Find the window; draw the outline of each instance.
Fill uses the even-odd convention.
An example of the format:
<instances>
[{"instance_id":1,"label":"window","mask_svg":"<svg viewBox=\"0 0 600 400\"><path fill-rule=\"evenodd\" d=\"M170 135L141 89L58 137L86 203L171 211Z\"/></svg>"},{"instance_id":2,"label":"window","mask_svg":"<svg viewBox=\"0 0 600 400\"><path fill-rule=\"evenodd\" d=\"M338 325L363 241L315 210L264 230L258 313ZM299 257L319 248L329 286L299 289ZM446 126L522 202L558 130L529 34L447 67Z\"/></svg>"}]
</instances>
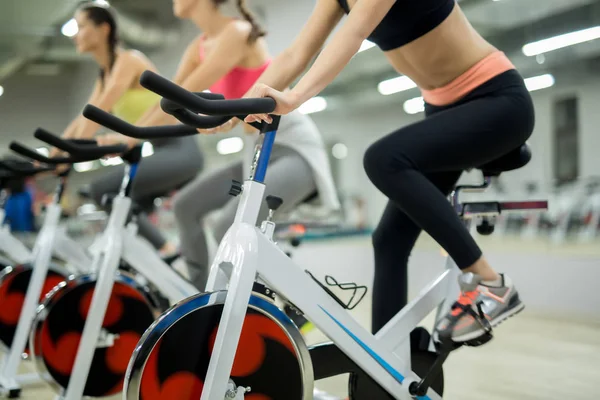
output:
<instances>
[{"instance_id":1,"label":"window","mask_svg":"<svg viewBox=\"0 0 600 400\"><path fill-rule=\"evenodd\" d=\"M553 115L554 121L554 148L553 153L554 177L558 185L576 180L579 174L579 146L578 142L579 136L578 127L578 102L576 97L558 99L554 103Z\"/></svg>"}]
</instances>

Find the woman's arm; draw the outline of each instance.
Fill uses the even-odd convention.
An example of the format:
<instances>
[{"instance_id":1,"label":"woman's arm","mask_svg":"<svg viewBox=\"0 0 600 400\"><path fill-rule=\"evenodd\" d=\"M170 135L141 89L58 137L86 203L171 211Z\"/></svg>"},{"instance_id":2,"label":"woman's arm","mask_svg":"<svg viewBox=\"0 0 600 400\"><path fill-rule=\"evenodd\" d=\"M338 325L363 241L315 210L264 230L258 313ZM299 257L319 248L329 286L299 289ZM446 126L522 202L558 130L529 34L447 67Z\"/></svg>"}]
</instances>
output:
<instances>
[{"instance_id":1,"label":"woman's arm","mask_svg":"<svg viewBox=\"0 0 600 400\"><path fill-rule=\"evenodd\" d=\"M271 97L275 99L277 104L274 114L287 114L323 90L327 85L331 83L356 53L365 39L369 36L389 11L396 0L358 0L352 9L345 24L338 30L332 39L318 56L315 62L309 70L292 90L284 93L278 90L281 86L274 89L269 85L276 80L274 79L255 86L247 96L252 97ZM245 122L262 121L271 122L271 117L267 114L257 114L246 117ZM317 0L322 3L331 0Z\"/></svg>"},{"instance_id":2,"label":"woman's arm","mask_svg":"<svg viewBox=\"0 0 600 400\"><path fill-rule=\"evenodd\" d=\"M200 66L201 62L199 55L199 37L189 44L184 54L176 72L173 82L179 85L197 68ZM171 123L175 123L174 119L164 113L160 108L160 104L156 104L148 109L136 123L139 126L152 126L154 120L159 120L155 114L165 114L163 117L165 124Z\"/></svg>"},{"instance_id":3,"label":"woman's arm","mask_svg":"<svg viewBox=\"0 0 600 400\"><path fill-rule=\"evenodd\" d=\"M309 19L291 45L276 57L257 82L264 84L278 90L283 90L291 85L291 84L308 66L311 61L321 49L326 40L343 16L344 12L336 0L318 0Z\"/></svg>"},{"instance_id":4,"label":"woman's arm","mask_svg":"<svg viewBox=\"0 0 600 400\"><path fill-rule=\"evenodd\" d=\"M358 0L350 12L347 20L320 54L311 68L291 91L289 95L295 105L299 106L323 90L342 70L356 53L365 39L372 33L392 7L396 0Z\"/></svg>"},{"instance_id":5,"label":"woman's arm","mask_svg":"<svg viewBox=\"0 0 600 400\"><path fill-rule=\"evenodd\" d=\"M251 25L244 21L236 21L229 24L219 36L209 55L192 70L185 78L182 73L173 80L188 91L199 92L207 89L225 75L238 64L245 56L248 46L248 36L251 30ZM146 115L143 119L143 126L157 126L177 122L175 118L165 113L158 107L153 109L150 115ZM187 64L182 62L181 69L185 68ZM198 51L196 43L196 51Z\"/></svg>"},{"instance_id":6,"label":"woman's arm","mask_svg":"<svg viewBox=\"0 0 600 400\"><path fill-rule=\"evenodd\" d=\"M131 87L134 80L141 72L144 67L142 60L130 52L122 52L119 56L101 94L95 100L89 103L103 110L109 112L125 92ZM77 130L75 137L87 139L93 137L100 125L88 119L83 119Z\"/></svg>"}]
</instances>

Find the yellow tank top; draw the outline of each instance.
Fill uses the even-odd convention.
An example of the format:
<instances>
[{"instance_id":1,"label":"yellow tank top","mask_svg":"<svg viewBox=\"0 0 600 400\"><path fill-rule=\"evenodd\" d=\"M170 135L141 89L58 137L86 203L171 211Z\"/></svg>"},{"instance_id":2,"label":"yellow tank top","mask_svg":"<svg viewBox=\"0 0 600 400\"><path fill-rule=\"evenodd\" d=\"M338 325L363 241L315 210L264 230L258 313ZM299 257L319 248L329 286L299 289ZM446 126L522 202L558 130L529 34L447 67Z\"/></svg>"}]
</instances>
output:
<instances>
[{"instance_id":1,"label":"yellow tank top","mask_svg":"<svg viewBox=\"0 0 600 400\"><path fill-rule=\"evenodd\" d=\"M130 89L126 92L125 92L113 107L112 111L115 116L128 122L128 123L135 124L148 110L150 108L159 102L161 96L145 89Z\"/></svg>"}]
</instances>

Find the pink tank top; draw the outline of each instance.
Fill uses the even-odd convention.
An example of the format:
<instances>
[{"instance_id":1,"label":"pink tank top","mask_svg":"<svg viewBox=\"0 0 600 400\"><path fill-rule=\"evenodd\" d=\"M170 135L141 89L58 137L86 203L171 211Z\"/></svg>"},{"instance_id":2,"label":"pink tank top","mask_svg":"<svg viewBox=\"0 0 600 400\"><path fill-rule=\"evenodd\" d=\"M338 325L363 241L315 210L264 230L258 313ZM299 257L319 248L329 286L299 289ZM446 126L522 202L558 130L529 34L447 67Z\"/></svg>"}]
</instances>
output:
<instances>
[{"instance_id":1,"label":"pink tank top","mask_svg":"<svg viewBox=\"0 0 600 400\"><path fill-rule=\"evenodd\" d=\"M254 84L270 64L270 60L267 60L264 64L258 67L254 68L235 67L219 80L210 86L209 90L213 93L217 93L221 94L227 99L237 99L242 97ZM203 44L204 36L201 37L199 52L200 52L200 59L203 60L205 53Z\"/></svg>"}]
</instances>

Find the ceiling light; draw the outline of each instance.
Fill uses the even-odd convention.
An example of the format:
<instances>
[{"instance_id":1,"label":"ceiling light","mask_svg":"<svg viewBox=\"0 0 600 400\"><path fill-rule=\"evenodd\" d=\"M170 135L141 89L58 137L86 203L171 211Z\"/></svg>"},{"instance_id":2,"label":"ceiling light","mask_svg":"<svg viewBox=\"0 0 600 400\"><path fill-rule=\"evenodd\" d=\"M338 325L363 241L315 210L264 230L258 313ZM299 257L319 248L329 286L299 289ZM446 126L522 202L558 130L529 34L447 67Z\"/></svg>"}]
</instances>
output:
<instances>
[{"instance_id":1,"label":"ceiling light","mask_svg":"<svg viewBox=\"0 0 600 400\"><path fill-rule=\"evenodd\" d=\"M325 110L327 107L327 102L325 98L318 96L310 99L301 105L298 109L300 113L305 114L309 114L319 112Z\"/></svg>"},{"instance_id":2,"label":"ceiling light","mask_svg":"<svg viewBox=\"0 0 600 400\"><path fill-rule=\"evenodd\" d=\"M555 81L553 75L549 74L545 74L543 75L537 76L525 79L524 80L526 86L529 91L534 91L542 89L548 88L554 85Z\"/></svg>"},{"instance_id":3,"label":"ceiling light","mask_svg":"<svg viewBox=\"0 0 600 400\"><path fill-rule=\"evenodd\" d=\"M75 19L72 18L63 25L61 29L61 33L65 36L67 37L71 37L75 36L78 32L78 25Z\"/></svg>"},{"instance_id":4,"label":"ceiling light","mask_svg":"<svg viewBox=\"0 0 600 400\"><path fill-rule=\"evenodd\" d=\"M232 137L220 140L217 144L217 152L222 155L232 154L240 152L244 146L243 140L239 137Z\"/></svg>"},{"instance_id":5,"label":"ceiling light","mask_svg":"<svg viewBox=\"0 0 600 400\"><path fill-rule=\"evenodd\" d=\"M404 111L408 114L412 115L424 112L424 107L425 105L423 97L417 97L408 100L404 102L403 107Z\"/></svg>"},{"instance_id":6,"label":"ceiling light","mask_svg":"<svg viewBox=\"0 0 600 400\"><path fill-rule=\"evenodd\" d=\"M142 147L142 157L147 157L153 155L154 153L153 145L149 142L144 142L143 146Z\"/></svg>"},{"instance_id":7,"label":"ceiling light","mask_svg":"<svg viewBox=\"0 0 600 400\"><path fill-rule=\"evenodd\" d=\"M94 166L94 161L88 161L86 162L74 163L73 166L76 172L86 172L92 170Z\"/></svg>"},{"instance_id":8,"label":"ceiling light","mask_svg":"<svg viewBox=\"0 0 600 400\"><path fill-rule=\"evenodd\" d=\"M412 81L409 77L405 76L398 77L383 81L378 84L378 90L380 94L384 95L388 95L408 90L417 87L416 83Z\"/></svg>"},{"instance_id":9,"label":"ceiling light","mask_svg":"<svg viewBox=\"0 0 600 400\"><path fill-rule=\"evenodd\" d=\"M582 43L600 38L600 26L594 27L561 35L523 45L522 51L527 56L535 56L539 54L546 53L555 50Z\"/></svg>"}]
</instances>

